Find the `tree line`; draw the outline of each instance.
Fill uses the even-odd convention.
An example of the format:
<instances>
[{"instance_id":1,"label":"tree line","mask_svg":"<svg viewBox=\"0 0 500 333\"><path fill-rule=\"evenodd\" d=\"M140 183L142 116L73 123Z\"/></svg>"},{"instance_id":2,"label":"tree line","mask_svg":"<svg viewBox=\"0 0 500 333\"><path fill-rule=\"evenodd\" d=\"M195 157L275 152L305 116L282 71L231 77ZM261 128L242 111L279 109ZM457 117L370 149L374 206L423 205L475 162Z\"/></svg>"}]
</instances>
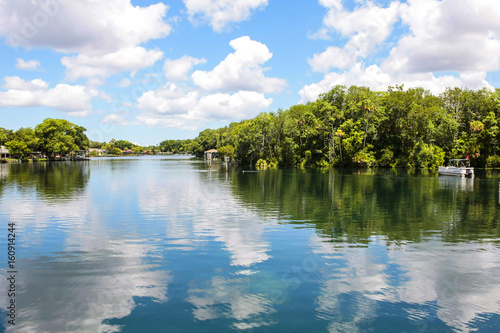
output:
<instances>
[{"instance_id":1,"label":"tree line","mask_svg":"<svg viewBox=\"0 0 500 333\"><path fill-rule=\"evenodd\" d=\"M178 154L187 154L191 153L191 146L193 140L189 139L185 140L164 140L157 145L141 146L126 140L117 140L113 139L107 142L90 141L89 148L97 148L107 152L112 155L122 155L124 151L131 150L133 154L140 154L144 153L151 154L163 153Z\"/></svg>"},{"instance_id":2,"label":"tree line","mask_svg":"<svg viewBox=\"0 0 500 333\"><path fill-rule=\"evenodd\" d=\"M449 88L439 97L421 88L406 89L402 86L388 87L386 92L373 91L366 87L337 85L314 101L303 105L295 105L286 110L279 109L275 112L262 113L252 119L235 122L217 129L205 129L193 140L166 140L154 146L143 147L125 140L112 140L108 143L90 141L85 134L86 129L62 119L47 119L33 129L24 127L15 132L0 128L0 143L5 145L11 153L24 156L33 151L39 151L50 157L57 155L63 156L73 151L91 148L100 148L112 154L121 154L121 150L131 150L136 154L147 152L152 153L166 152L176 154L190 153L200 157L209 149L217 149L220 155L229 157L234 163L256 166L318 166L322 167L341 166L366 166L432 168L442 165L450 159L468 157L474 166L500 167L499 144L500 89L493 91L487 89L477 90Z\"/></svg>"},{"instance_id":3,"label":"tree line","mask_svg":"<svg viewBox=\"0 0 500 333\"><path fill-rule=\"evenodd\" d=\"M467 89L449 88L438 97L420 87L405 90L403 86L388 87L386 92L373 91L366 87L347 87L338 85L322 95L314 102L293 106L286 110L260 114L253 119L240 121L218 129L205 129L191 143L191 151L200 157L206 150L215 148L222 154L241 164L263 166L370 166L432 168L442 165L451 158L470 158L474 166L500 166L500 159L498 155L500 134L498 121L500 113L500 89L493 91L485 89L475 91Z\"/></svg>"},{"instance_id":4,"label":"tree line","mask_svg":"<svg viewBox=\"0 0 500 333\"><path fill-rule=\"evenodd\" d=\"M112 139L108 142L89 141L89 148L93 148L100 149L107 154L112 155L123 155L123 151L134 154L154 154L157 150L157 146L148 146L144 147L126 140L118 140ZM96 151L92 150L89 155L93 156L98 155Z\"/></svg>"},{"instance_id":5,"label":"tree line","mask_svg":"<svg viewBox=\"0 0 500 333\"><path fill-rule=\"evenodd\" d=\"M101 149L109 155L122 155L124 151L133 154L153 154L163 152L175 154L184 154L191 153L191 145L193 140L166 140L157 145L143 146L133 143L127 140L118 140L112 139L108 142L90 141L85 133L86 129L63 119L52 119L48 118L34 128L21 128L16 131L6 129L0 127L0 144L5 146L12 155L23 158L32 154L38 152L50 158L58 156L62 157L77 151L85 151L91 148ZM97 155L96 151L91 151L89 155Z\"/></svg>"},{"instance_id":6,"label":"tree line","mask_svg":"<svg viewBox=\"0 0 500 333\"><path fill-rule=\"evenodd\" d=\"M53 158L57 156L64 156L72 152L81 151L86 150L89 145L88 137L85 133L86 129L84 127L76 125L64 119L52 119L48 118L34 128L21 128L16 131L0 128L0 144L5 145L11 154L16 155L22 158L34 152L39 152L48 157Z\"/></svg>"}]
</instances>

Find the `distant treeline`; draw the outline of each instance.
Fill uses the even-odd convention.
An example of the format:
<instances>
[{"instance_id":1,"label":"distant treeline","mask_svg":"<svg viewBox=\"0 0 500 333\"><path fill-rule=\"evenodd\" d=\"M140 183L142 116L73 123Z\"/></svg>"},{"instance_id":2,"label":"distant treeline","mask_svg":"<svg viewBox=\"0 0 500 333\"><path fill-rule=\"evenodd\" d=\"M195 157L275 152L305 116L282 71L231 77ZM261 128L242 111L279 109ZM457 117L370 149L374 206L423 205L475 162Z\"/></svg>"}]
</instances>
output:
<instances>
[{"instance_id":1,"label":"distant treeline","mask_svg":"<svg viewBox=\"0 0 500 333\"><path fill-rule=\"evenodd\" d=\"M107 152L113 155L121 155L123 150L131 150L135 154L147 153L154 154L160 153L183 154L187 154L191 153L192 139L184 140L166 140L155 146L143 146L124 140L117 140L113 139L107 143L105 142L90 141L90 148L97 148Z\"/></svg>"},{"instance_id":2,"label":"distant treeline","mask_svg":"<svg viewBox=\"0 0 500 333\"><path fill-rule=\"evenodd\" d=\"M493 91L485 89L476 91L451 87L438 97L420 87L403 90L403 86L388 87L387 92L377 92L365 87L336 86L330 91L322 95L314 102L303 105L296 105L287 110L260 114L255 118L232 123L224 128L203 130L190 144L190 151L199 156L206 150L215 148L222 154L241 164L251 165L316 166L372 166L432 168L444 164L448 159L469 157L474 166L500 166L499 143L500 89Z\"/></svg>"},{"instance_id":3,"label":"distant treeline","mask_svg":"<svg viewBox=\"0 0 500 333\"><path fill-rule=\"evenodd\" d=\"M239 164L263 166L367 166L433 168L443 164L453 158L470 158L472 165L479 167L500 167L499 145L500 89L493 91L485 89L476 91L451 87L438 97L420 87L403 90L403 86L388 87L387 92L377 92L365 87L335 86L332 90L320 96L315 102L293 106L286 110L260 114L255 118L232 123L222 128L204 130L193 140L166 140L155 146L143 147L125 140L112 140L108 143L89 141L84 128L60 119L47 119L33 129L24 127L15 132L0 128L0 144L5 144L11 153L23 156L33 151L40 151L49 156L64 155L76 150L91 148L100 148L112 154L120 154L124 149L137 153L154 153L164 152L176 154L190 153L202 157L205 151L216 148L220 154Z\"/></svg>"}]
</instances>

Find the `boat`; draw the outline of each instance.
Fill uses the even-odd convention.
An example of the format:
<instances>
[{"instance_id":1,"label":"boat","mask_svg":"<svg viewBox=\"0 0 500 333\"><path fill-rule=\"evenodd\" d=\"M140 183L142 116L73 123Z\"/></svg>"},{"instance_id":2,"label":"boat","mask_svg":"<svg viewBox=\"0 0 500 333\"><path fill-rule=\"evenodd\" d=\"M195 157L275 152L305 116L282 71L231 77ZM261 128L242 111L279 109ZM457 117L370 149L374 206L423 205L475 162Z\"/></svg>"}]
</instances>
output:
<instances>
[{"instance_id":1,"label":"boat","mask_svg":"<svg viewBox=\"0 0 500 333\"><path fill-rule=\"evenodd\" d=\"M438 170L438 174L440 175L455 176L471 178L474 178L474 168L470 166L470 159L451 159L448 166L440 166Z\"/></svg>"}]
</instances>

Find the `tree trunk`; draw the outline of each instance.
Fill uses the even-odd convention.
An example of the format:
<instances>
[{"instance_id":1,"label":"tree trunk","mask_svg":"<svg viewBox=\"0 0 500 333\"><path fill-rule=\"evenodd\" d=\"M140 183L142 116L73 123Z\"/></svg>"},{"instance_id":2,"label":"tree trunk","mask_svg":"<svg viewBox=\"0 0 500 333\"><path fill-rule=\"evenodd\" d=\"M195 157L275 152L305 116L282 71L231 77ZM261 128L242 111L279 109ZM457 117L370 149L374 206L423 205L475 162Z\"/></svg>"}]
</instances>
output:
<instances>
[{"instance_id":1,"label":"tree trunk","mask_svg":"<svg viewBox=\"0 0 500 333\"><path fill-rule=\"evenodd\" d=\"M366 146L367 130L368 130L370 115L368 112L367 122L365 132L363 144L363 148L367 147Z\"/></svg>"},{"instance_id":2,"label":"tree trunk","mask_svg":"<svg viewBox=\"0 0 500 333\"><path fill-rule=\"evenodd\" d=\"M333 127L333 123L331 124L332 130L331 135L331 139L333 150L333 158L337 157L336 156L335 147L334 138L334 134L335 132Z\"/></svg>"},{"instance_id":3,"label":"tree trunk","mask_svg":"<svg viewBox=\"0 0 500 333\"><path fill-rule=\"evenodd\" d=\"M340 148L340 152L341 164L343 164L342 153L342 136L340 136L340 143L339 141Z\"/></svg>"},{"instance_id":4,"label":"tree trunk","mask_svg":"<svg viewBox=\"0 0 500 333\"><path fill-rule=\"evenodd\" d=\"M335 152L334 137L334 133L333 122L331 125L331 131L329 141L329 149L328 154L329 162L331 165L332 161L332 160L335 156Z\"/></svg>"}]
</instances>

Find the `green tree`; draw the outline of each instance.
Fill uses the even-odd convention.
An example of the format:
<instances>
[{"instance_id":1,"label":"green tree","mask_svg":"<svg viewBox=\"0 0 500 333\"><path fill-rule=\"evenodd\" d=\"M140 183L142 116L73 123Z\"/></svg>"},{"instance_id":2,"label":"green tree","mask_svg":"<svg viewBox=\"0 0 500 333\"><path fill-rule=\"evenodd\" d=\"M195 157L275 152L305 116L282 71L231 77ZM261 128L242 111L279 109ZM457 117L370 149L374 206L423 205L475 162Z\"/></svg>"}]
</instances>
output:
<instances>
[{"instance_id":1,"label":"green tree","mask_svg":"<svg viewBox=\"0 0 500 333\"><path fill-rule=\"evenodd\" d=\"M115 155L121 155L123 154L121 150L117 147L110 149L109 152L110 154Z\"/></svg>"},{"instance_id":2,"label":"green tree","mask_svg":"<svg viewBox=\"0 0 500 333\"><path fill-rule=\"evenodd\" d=\"M105 143L106 142L90 141L89 144L89 148L94 148L101 149L102 147Z\"/></svg>"},{"instance_id":3,"label":"green tree","mask_svg":"<svg viewBox=\"0 0 500 333\"><path fill-rule=\"evenodd\" d=\"M217 131L212 129L206 129L199 133L198 137L194 140L197 142L193 146L193 152L196 156L201 157L203 156L204 152L210 149L215 149L217 146Z\"/></svg>"},{"instance_id":4,"label":"green tree","mask_svg":"<svg viewBox=\"0 0 500 333\"><path fill-rule=\"evenodd\" d=\"M0 127L0 143L2 146L6 142L11 140L14 139L14 133L12 130L8 130Z\"/></svg>"},{"instance_id":5,"label":"green tree","mask_svg":"<svg viewBox=\"0 0 500 333\"><path fill-rule=\"evenodd\" d=\"M477 91L456 88L448 90L439 97L422 88L413 88L405 90L403 86L388 87L387 92L375 92L366 87L355 87L335 86L328 92L321 95L316 102L292 106L287 110L260 114L255 118L233 123L222 128L204 130L190 144L191 151L200 156L208 149L216 148L223 151L229 146L234 148L234 158L238 163L251 164L258 160L269 161L283 165L360 166L375 165L397 167L434 167L446 159L470 155L475 166L487 165L488 157L498 155L500 136L500 89L494 92L484 89ZM179 144L171 140L161 143L162 150L175 151Z\"/></svg>"},{"instance_id":6,"label":"green tree","mask_svg":"<svg viewBox=\"0 0 500 333\"><path fill-rule=\"evenodd\" d=\"M54 157L58 154L63 156L73 151L82 150L87 148L89 144L89 140L85 134L85 128L74 124L66 120L60 119L54 119L48 118L35 127L35 134L38 140L38 144L40 151L50 157Z\"/></svg>"},{"instance_id":7,"label":"green tree","mask_svg":"<svg viewBox=\"0 0 500 333\"><path fill-rule=\"evenodd\" d=\"M443 150L439 147L421 142L418 142L413 148L410 157L411 157L411 161L410 165L413 167L422 168L437 168L444 163L445 154Z\"/></svg>"},{"instance_id":8,"label":"green tree","mask_svg":"<svg viewBox=\"0 0 500 333\"><path fill-rule=\"evenodd\" d=\"M0 133L0 144L2 145L6 142L7 138L7 135L5 133L1 132Z\"/></svg>"},{"instance_id":9,"label":"green tree","mask_svg":"<svg viewBox=\"0 0 500 333\"><path fill-rule=\"evenodd\" d=\"M21 157L21 158L25 156L31 151L28 147L26 143L26 142L16 139L15 139L5 143L5 147L9 150L9 153L15 156Z\"/></svg>"},{"instance_id":10,"label":"green tree","mask_svg":"<svg viewBox=\"0 0 500 333\"><path fill-rule=\"evenodd\" d=\"M139 146L136 146L132 148L133 153L135 154L139 154L143 152L144 150L144 148Z\"/></svg>"},{"instance_id":11,"label":"green tree","mask_svg":"<svg viewBox=\"0 0 500 333\"><path fill-rule=\"evenodd\" d=\"M36 150L38 146L38 140L35 136L33 129L29 128L21 128L9 136L12 140L5 142L5 145L11 154L15 155L21 158L25 157L27 155L32 151Z\"/></svg>"},{"instance_id":12,"label":"green tree","mask_svg":"<svg viewBox=\"0 0 500 333\"><path fill-rule=\"evenodd\" d=\"M117 147L122 150L128 149L132 149L134 147L139 146L137 145L132 143L126 140L118 140L114 142L114 146Z\"/></svg>"},{"instance_id":13,"label":"green tree","mask_svg":"<svg viewBox=\"0 0 500 333\"><path fill-rule=\"evenodd\" d=\"M231 145L226 145L218 148L218 151L222 158L223 157L228 157L232 160L235 152L235 148Z\"/></svg>"}]
</instances>

